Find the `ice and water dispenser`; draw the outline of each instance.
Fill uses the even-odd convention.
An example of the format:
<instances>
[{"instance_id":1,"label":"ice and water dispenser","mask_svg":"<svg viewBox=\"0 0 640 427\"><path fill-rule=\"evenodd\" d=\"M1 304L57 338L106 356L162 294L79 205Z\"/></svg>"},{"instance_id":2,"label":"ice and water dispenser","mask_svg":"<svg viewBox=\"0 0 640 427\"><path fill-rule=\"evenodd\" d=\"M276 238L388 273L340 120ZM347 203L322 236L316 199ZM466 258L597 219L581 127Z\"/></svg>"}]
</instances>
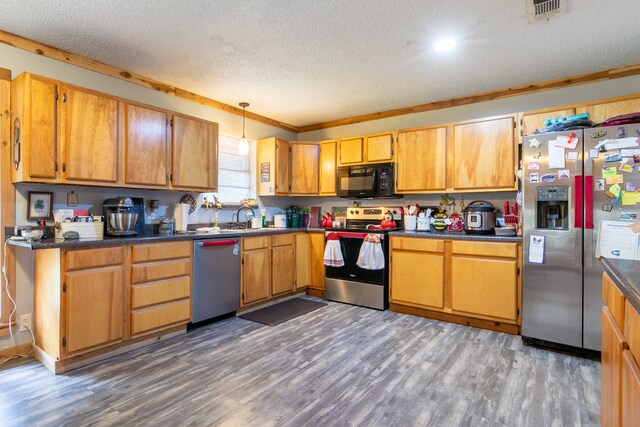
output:
<instances>
[{"instance_id":1,"label":"ice and water dispenser","mask_svg":"<svg viewBox=\"0 0 640 427\"><path fill-rule=\"evenodd\" d=\"M568 204L569 186L541 186L536 188L537 196L536 229L562 230L568 230L569 226L569 213Z\"/></svg>"}]
</instances>

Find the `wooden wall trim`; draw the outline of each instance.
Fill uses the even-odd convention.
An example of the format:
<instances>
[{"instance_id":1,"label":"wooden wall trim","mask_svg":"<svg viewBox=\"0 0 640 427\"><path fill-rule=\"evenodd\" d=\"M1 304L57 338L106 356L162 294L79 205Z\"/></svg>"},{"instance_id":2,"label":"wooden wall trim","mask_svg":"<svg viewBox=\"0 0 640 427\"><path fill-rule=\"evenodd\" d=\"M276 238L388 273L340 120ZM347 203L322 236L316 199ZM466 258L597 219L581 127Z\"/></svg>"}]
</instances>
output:
<instances>
[{"instance_id":1,"label":"wooden wall trim","mask_svg":"<svg viewBox=\"0 0 640 427\"><path fill-rule=\"evenodd\" d=\"M0 42L5 44L63 62L149 88L195 102L230 113L242 116L243 110L239 108L163 83L153 79L108 65L82 56L73 54L59 49L0 30ZM260 115L246 111L246 118L293 132L298 132L297 127Z\"/></svg>"},{"instance_id":2,"label":"wooden wall trim","mask_svg":"<svg viewBox=\"0 0 640 427\"><path fill-rule=\"evenodd\" d=\"M298 127L298 132L306 132L375 120L402 115L418 113L465 105L528 94L594 82L631 76L640 74L640 64L634 65L560 79L552 80L534 84L519 86L482 93L470 96L439 101L403 108L362 115Z\"/></svg>"},{"instance_id":3,"label":"wooden wall trim","mask_svg":"<svg viewBox=\"0 0 640 427\"><path fill-rule=\"evenodd\" d=\"M11 70L3 68L0 68L0 80L11 80Z\"/></svg>"}]
</instances>

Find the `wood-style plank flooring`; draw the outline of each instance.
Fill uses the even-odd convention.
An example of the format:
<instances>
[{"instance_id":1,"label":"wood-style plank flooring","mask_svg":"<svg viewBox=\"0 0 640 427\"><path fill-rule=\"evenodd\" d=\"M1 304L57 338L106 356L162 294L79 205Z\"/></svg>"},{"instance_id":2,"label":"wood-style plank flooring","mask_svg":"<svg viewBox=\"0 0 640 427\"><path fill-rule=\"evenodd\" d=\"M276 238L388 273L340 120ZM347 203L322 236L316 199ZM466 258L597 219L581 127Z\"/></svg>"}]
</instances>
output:
<instances>
[{"instance_id":1,"label":"wood-style plank flooring","mask_svg":"<svg viewBox=\"0 0 640 427\"><path fill-rule=\"evenodd\" d=\"M568 426L599 425L600 367L597 362L523 346L520 337L391 312L384 312L331 302L325 307L272 328L237 318L230 318L187 334L55 377L34 359L11 362L0 367L0 426L151 425L155 426L210 425L239 426L395 426Z\"/></svg>"}]
</instances>

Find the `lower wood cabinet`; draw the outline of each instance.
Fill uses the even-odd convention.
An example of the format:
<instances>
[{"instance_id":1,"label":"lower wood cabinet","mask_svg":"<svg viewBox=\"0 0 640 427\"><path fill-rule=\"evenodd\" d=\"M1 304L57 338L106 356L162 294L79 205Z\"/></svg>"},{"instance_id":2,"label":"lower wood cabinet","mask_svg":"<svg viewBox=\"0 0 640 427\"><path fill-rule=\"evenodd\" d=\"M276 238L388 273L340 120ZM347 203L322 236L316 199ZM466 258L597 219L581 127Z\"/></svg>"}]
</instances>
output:
<instances>
[{"instance_id":1,"label":"lower wood cabinet","mask_svg":"<svg viewBox=\"0 0 640 427\"><path fill-rule=\"evenodd\" d=\"M323 258L324 260L324 248L325 244L323 232L318 232L316 233L309 233L309 280L308 287L319 291L323 292L325 288L325 268Z\"/></svg>"},{"instance_id":2,"label":"lower wood cabinet","mask_svg":"<svg viewBox=\"0 0 640 427\"><path fill-rule=\"evenodd\" d=\"M625 298L606 271L603 275L603 297L606 305L602 310L601 393L601 405L600 409L602 426L637 426L640 419L640 368L638 362L640 354L640 315ZM622 304L624 310L620 309Z\"/></svg>"},{"instance_id":3,"label":"lower wood cabinet","mask_svg":"<svg viewBox=\"0 0 640 427\"><path fill-rule=\"evenodd\" d=\"M490 328L498 324L503 325L498 329L517 334L520 321L519 305L521 292L519 246L517 242L485 242L392 236L390 243L390 301L392 310L424 315L477 326ZM470 323L469 319L479 319L477 323Z\"/></svg>"},{"instance_id":4,"label":"lower wood cabinet","mask_svg":"<svg viewBox=\"0 0 640 427\"><path fill-rule=\"evenodd\" d=\"M294 233L278 234L247 237L243 237L242 264L242 275L241 305L245 306L260 302L292 292L296 289L296 281L297 277L296 270L296 237Z\"/></svg>"}]
</instances>

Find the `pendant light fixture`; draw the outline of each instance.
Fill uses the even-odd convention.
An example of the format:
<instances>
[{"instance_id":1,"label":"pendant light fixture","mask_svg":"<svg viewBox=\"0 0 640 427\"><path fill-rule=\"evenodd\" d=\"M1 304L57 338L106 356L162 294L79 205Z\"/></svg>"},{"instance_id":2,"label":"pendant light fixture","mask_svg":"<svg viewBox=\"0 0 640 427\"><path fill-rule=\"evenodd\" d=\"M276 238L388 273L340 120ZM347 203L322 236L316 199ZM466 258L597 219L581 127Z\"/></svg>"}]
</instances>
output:
<instances>
[{"instance_id":1,"label":"pendant light fixture","mask_svg":"<svg viewBox=\"0 0 640 427\"><path fill-rule=\"evenodd\" d=\"M243 127L242 138L239 143L239 154L245 156L249 153L249 142L246 137L245 134L245 115L246 109L250 104L246 102L240 102L239 104L243 109L243 119L242 123Z\"/></svg>"}]
</instances>

